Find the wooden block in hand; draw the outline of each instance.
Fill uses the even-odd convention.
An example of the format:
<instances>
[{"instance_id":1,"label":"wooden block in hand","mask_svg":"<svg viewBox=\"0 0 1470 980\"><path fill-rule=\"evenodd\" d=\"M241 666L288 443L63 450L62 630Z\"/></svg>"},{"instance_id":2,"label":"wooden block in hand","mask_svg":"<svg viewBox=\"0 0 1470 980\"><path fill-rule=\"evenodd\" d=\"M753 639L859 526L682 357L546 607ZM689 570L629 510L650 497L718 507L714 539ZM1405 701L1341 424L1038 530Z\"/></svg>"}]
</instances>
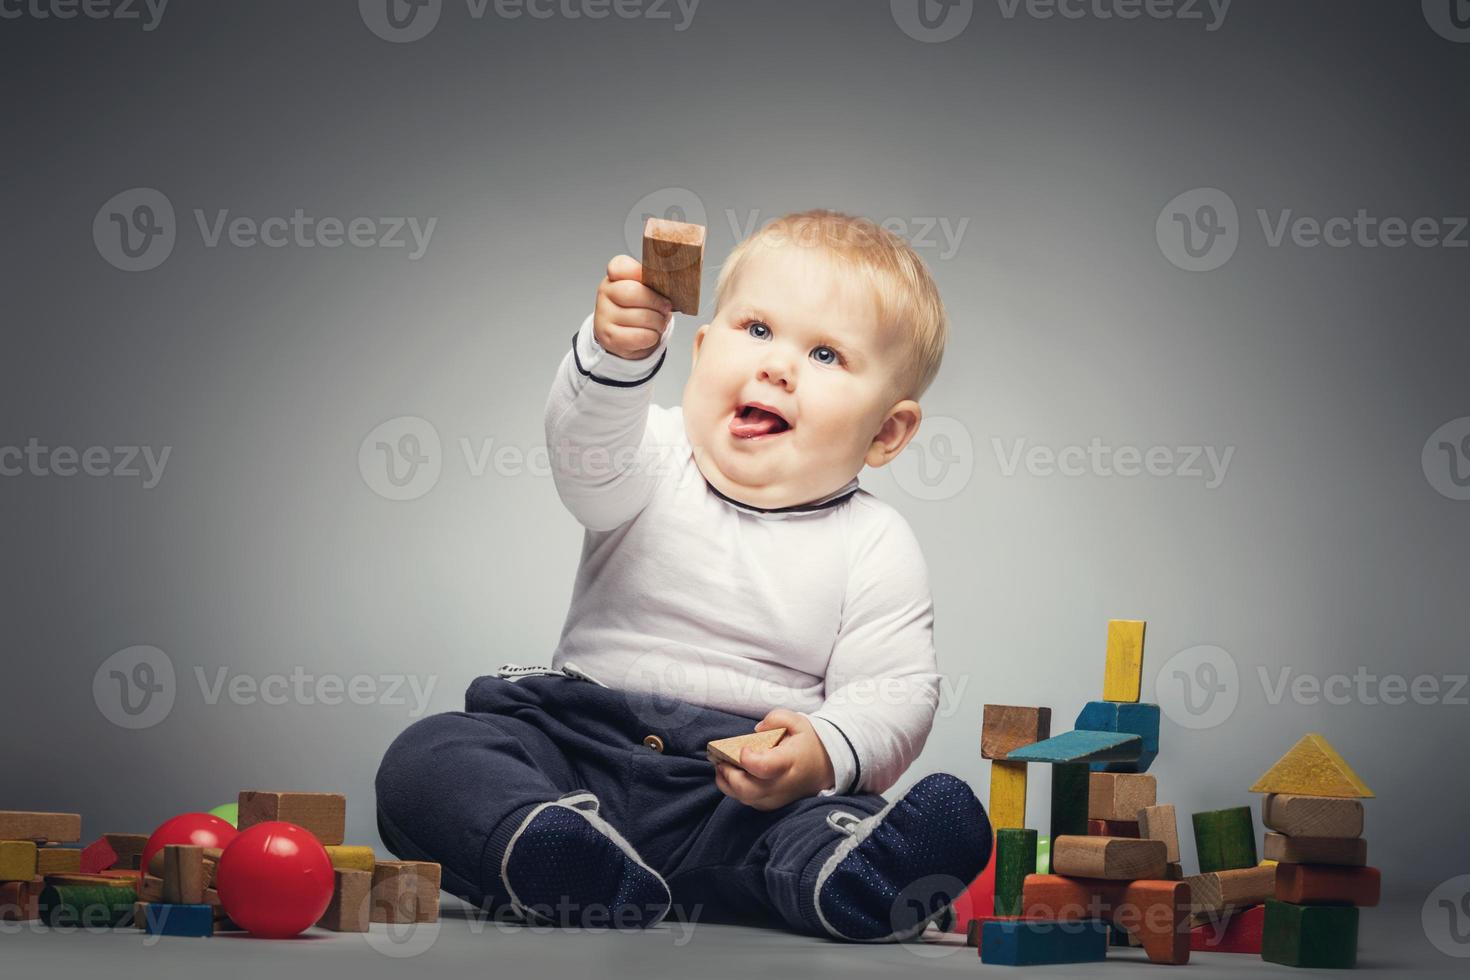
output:
<instances>
[{"instance_id":1,"label":"wooden block in hand","mask_svg":"<svg viewBox=\"0 0 1470 980\"><path fill-rule=\"evenodd\" d=\"M1180 862L1180 854L1176 810L1173 804L1160 804L1141 808L1136 817L1139 827L1139 837L1161 840L1165 842L1169 862L1174 863Z\"/></svg>"},{"instance_id":2,"label":"wooden block in hand","mask_svg":"<svg viewBox=\"0 0 1470 980\"><path fill-rule=\"evenodd\" d=\"M1090 819L1136 822L1139 810L1156 804L1156 779L1153 775L1136 773L1091 772L1089 782L1089 798L1088 815Z\"/></svg>"},{"instance_id":3,"label":"wooden block in hand","mask_svg":"<svg viewBox=\"0 0 1470 980\"><path fill-rule=\"evenodd\" d=\"M45 847L37 850L36 874L40 876L55 874L64 874L81 873L81 851L77 849Z\"/></svg>"},{"instance_id":4,"label":"wooden block in hand","mask_svg":"<svg viewBox=\"0 0 1470 980\"><path fill-rule=\"evenodd\" d=\"M1330 904L1349 904L1359 907L1372 907L1379 903L1381 891L1381 877L1379 869L1365 866L1346 866L1281 863L1276 866L1274 897L1278 900L1299 905Z\"/></svg>"},{"instance_id":5,"label":"wooden block in hand","mask_svg":"<svg viewBox=\"0 0 1470 980\"><path fill-rule=\"evenodd\" d=\"M252 791L242 791L238 798L238 828L242 831L256 824L269 821L285 821L298 825L310 832L324 845L341 845L345 838L345 798L342 794Z\"/></svg>"},{"instance_id":6,"label":"wooden block in hand","mask_svg":"<svg viewBox=\"0 0 1470 980\"><path fill-rule=\"evenodd\" d=\"M31 841L39 844L50 843L79 843L81 835L81 818L79 814L17 811L0 811L0 841Z\"/></svg>"},{"instance_id":7,"label":"wooden block in hand","mask_svg":"<svg viewBox=\"0 0 1470 980\"><path fill-rule=\"evenodd\" d=\"M1250 868L1204 873L1184 879L1190 884L1192 893L1191 914L1215 916L1228 910L1239 909L1261 904L1276 895L1276 866L1258 866Z\"/></svg>"},{"instance_id":8,"label":"wooden block in hand","mask_svg":"<svg viewBox=\"0 0 1470 980\"><path fill-rule=\"evenodd\" d=\"M1358 799L1307 796L1291 794L1267 794L1262 801L1262 821L1265 826L1288 836L1335 838L1351 838L1363 836L1363 805Z\"/></svg>"},{"instance_id":9,"label":"wooden block in hand","mask_svg":"<svg viewBox=\"0 0 1470 980\"><path fill-rule=\"evenodd\" d=\"M166 845L161 849L164 855L163 900L165 904L186 905L204 904L204 893L206 888L203 847L194 845Z\"/></svg>"},{"instance_id":10,"label":"wooden block in hand","mask_svg":"<svg viewBox=\"0 0 1470 980\"><path fill-rule=\"evenodd\" d=\"M993 829L1025 827L1025 820L1028 776L1026 763L1005 761L997 759L991 761L989 805L987 809L987 815Z\"/></svg>"},{"instance_id":11,"label":"wooden block in hand","mask_svg":"<svg viewBox=\"0 0 1470 980\"><path fill-rule=\"evenodd\" d=\"M1366 862L1366 840L1362 838L1327 838L1289 837L1269 831L1265 836L1264 854L1266 859L1284 863L1353 866L1364 866Z\"/></svg>"},{"instance_id":12,"label":"wooden block in hand","mask_svg":"<svg viewBox=\"0 0 1470 980\"><path fill-rule=\"evenodd\" d=\"M1104 700L1118 702L1139 702L1141 693L1141 677L1146 623L1142 621L1126 620L1111 620L1108 624L1105 672L1103 694Z\"/></svg>"},{"instance_id":13,"label":"wooden block in hand","mask_svg":"<svg viewBox=\"0 0 1470 980\"><path fill-rule=\"evenodd\" d=\"M37 855L38 849L32 840L0 840L0 881L14 881L29 882L37 876Z\"/></svg>"},{"instance_id":14,"label":"wooden block in hand","mask_svg":"<svg viewBox=\"0 0 1470 980\"><path fill-rule=\"evenodd\" d=\"M113 868L140 870L141 856L146 846L148 835L119 833L105 833L103 837L118 857Z\"/></svg>"},{"instance_id":15,"label":"wooden block in hand","mask_svg":"<svg viewBox=\"0 0 1470 980\"><path fill-rule=\"evenodd\" d=\"M1236 807L1193 814L1192 820L1196 843L1198 863L1201 873L1251 867L1258 864L1252 813L1250 807Z\"/></svg>"},{"instance_id":16,"label":"wooden block in hand","mask_svg":"<svg viewBox=\"0 0 1470 980\"><path fill-rule=\"evenodd\" d=\"M1001 917L1020 916L1023 886L1026 876L1036 872L1038 834L1036 830L1020 828L1002 828L996 830L994 914Z\"/></svg>"},{"instance_id":17,"label":"wooden block in hand","mask_svg":"<svg viewBox=\"0 0 1470 980\"><path fill-rule=\"evenodd\" d=\"M372 872L377 862L373 849L369 846L347 845L333 845L325 848L334 869Z\"/></svg>"},{"instance_id":18,"label":"wooden block in hand","mask_svg":"<svg viewBox=\"0 0 1470 980\"><path fill-rule=\"evenodd\" d=\"M1290 966L1312 968L1351 968L1355 966L1359 915L1357 907L1348 905L1297 905L1271 899L1265 905L1264 931L1261 954L1263 960Z\"/></svg>"},{"instance_id":19,"label":"wooden block in hand","mask_svg":"<svg viewBox=\"0 0 1470 980\"><path fill-rule=\"evenodd\" d=\"M645 224L642 251L643 283L670 300L675 311L691 315L698 314L706 230L704 226L649 217Z\"/></svg>"},{"instance_id":20,"label":"wooden block in hand","mask_svg":"<svg viewBox=\"0 0 1470 980\"><path fill-rule=\"evenodd\" d=\"M983 706L982 721L981 754L984 759L1004 760L1011 750L1050 738L1051 712L1050 707L1031 707L987 704Z\"/></svg>"},{"instance_id":21,"label":"wooden block in hand","mask_svg":"<svg viewBox=\"0 0 1470 980\"><path fill-rule=\"evenodd\" d=\"M1051 841L1051 868L1055 874L1077 877L1101 878L1115 880L1163 879L1167 864L1165 847L1161 841L1120 838L1063 835Z\"/></svg>"},{"instance_id":22,"label":"wooden block in hand","mask_svg":"<svg viewBox=\"0 0 1470 980\"><path fill-rule=\"evenodd\" d=\"M740 767L740 754L744 748L767 749L775 746L787 730L784 728L776 728L710 741L707 745L707 755L711 762L722 762Z\"/></svg>"},{"instance_id":23,"label":"wooden block in hand","mask_svg":"<svg viewBox=\"0 0 1470 980\"><path fill-rule=\"evenodd\" d=\"M328 930L340 932L368 932L371 919L370 904L373 892L373 872L338 868L334 873L334 888L331 900L318 925Z\"/></svg>"}]
</instances>

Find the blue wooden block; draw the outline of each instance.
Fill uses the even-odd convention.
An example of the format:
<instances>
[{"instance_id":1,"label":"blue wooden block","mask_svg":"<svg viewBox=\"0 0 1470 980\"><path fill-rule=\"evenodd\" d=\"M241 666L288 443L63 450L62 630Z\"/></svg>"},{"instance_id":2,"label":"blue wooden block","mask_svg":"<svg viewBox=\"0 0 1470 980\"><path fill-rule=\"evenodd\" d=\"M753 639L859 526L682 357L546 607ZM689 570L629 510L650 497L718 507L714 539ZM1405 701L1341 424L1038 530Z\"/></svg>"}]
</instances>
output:
<instances>
[{"instance_id":1,"label":"blue wooden block","mask_svg":"<svg viewBox=\"0 0 1470 980\"><path fill-rule=\"evenodd\" d=\"M1142 740L1142 751L1137 760L1090 762L1091 771L1143 773L1147 771L1157 756L1159 747L1160 709L1157 704L1093 701L1087 703L1077 717L1074 728L1080 730L1138 734Z\"/></svg>"},{"instance_id":2,"label":"blue wooden block","mask_svg":"<svg viewBox=\"0 0 1470 980\"><path fill-rule=\"evenodd\" d=\"M1021 966L1105 961L1109 942L1109 923L1100 919L1087 919L1062 922L1034 919L993 920L983 923L980 958L985 964Z\"/></svg>"},{"instance_id":3,"label":"blue wooden block","mask_svg":"<svg viewBox=\"0 0 1470 980\"><path fill-rule=\"evenodd\" d=\"M192 937L208 937L213 935L213 908L206 904L184 904L150 903L145 906L146 932L151 935L187 936Z\"/></svg>"},{"instance_id":4,"label":"blue wooden block","mask_svg":"<svg viewBox=\"0 0 1470 980\"><path fill-rule=\"evenodd\" d=\"M1075 730L1010 751L1006 757L1008 761L1020 761L1051 764L1108 761L1124 762L1137 759L1142 751L1142 738L1137 734Z\"/></svg>"}]
</instances>

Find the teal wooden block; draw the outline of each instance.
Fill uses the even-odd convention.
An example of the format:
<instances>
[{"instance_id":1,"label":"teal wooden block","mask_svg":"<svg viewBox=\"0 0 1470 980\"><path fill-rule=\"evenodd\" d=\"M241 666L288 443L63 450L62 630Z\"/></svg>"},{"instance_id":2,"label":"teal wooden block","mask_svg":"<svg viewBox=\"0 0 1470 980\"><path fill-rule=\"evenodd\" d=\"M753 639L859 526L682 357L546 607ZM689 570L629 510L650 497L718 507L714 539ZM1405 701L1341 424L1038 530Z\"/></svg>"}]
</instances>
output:
<instances>
[{"instance_id":1,"label":"teal wooden block","mask_svg":"<svg viewBox=\"0 0 1470 980\"><path fill-rule=\"evenodd\" d=\"M983 924L980 957L983 963L998 965L1036 965L1093 962L1106 960L1110 928L1105 920L1086 919L1063 922L1033 919L993 920Z\"/></svg>"},{"instance_id":2,"label":"teal wooden block","mask_svg":"<svg viewBox=\"0 0 1470 980\"><path fill-rule=\"evenodd\" d=\"M160 935L198 937L208 937L213 935L213 908L205 904L181 904L151 903L145 906L146 932L151 935Z\"/></svg>"},{"instance_id":3,"label":"teal wooden block","mask_svg":"<svg viewBox=\"0 0 1470 980\"><path fill-rule=\"evenodd\" d=\"M1086 836L1088 805L1090 785L1090 770L1084 762L1052 765L1052 794L1049 832L1052 843L1061 835ZM1048 870L1050 871L1050 857L1048 857Z\"/></svg>"},{"instance_id":4,"label":"teal wooden block","mask_svg":"<svg viewBox=\"0 0 1470 980\"><path fill-rule=\"evenodd\" d=\"M1128 761L1138 759L1142 751L1142 738L1137 734L1075 730L1011 751L1007 756L1007 761L1019 761L1054 764L1071 763L1089 763L1099 761Z\"/></svg>"},{"instance_id":5,"label":"teal wooden block","mask_svg":"<svg viewBox=\"0 0 1470 980\"><path fill-rule=\"evenodd\" d=\"M1192 819L1200 873L1255 867L1258 863L1252 812L1249 806L1194 813Z\"/></svg>"},{"instance_id":6,"label":"teal wooden block","mask_svg":"<svg viewBox=\"0 0 1470 980\"><path fill-rule=\"evenodd\" d=\"M1159 753L1160 705L1149 703L1093 701L1087 703L1077 717L1073 729L1080 730L1138 734L1142 740L1142 748L1138 759L1122 761L1099 761L1090 763L1092 771L1141 773L1147 771Z\"/></svg>"},{"instance_id":7,"label":"teal wooden block","mask_svg":"<svg viewBox=\"0 0 1470 980\"><path fill-rule=\"evenodd\" d=\"M1312 968L1351 968L1355 966L1359 915L1357 907L1349 905L1297 905L1271 899L1266 902L1261 952L1262 960L1289 966Z\"/></svg>"}]
</instances>

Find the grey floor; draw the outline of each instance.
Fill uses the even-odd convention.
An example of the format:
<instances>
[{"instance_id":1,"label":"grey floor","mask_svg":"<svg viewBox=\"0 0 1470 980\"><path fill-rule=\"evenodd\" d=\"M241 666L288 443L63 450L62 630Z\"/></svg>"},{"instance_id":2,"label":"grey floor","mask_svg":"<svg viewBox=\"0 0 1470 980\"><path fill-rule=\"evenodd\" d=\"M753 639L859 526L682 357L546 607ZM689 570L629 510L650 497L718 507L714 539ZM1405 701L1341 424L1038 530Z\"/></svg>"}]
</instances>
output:
<instances>
[{"instance_id":1,"label":"grey floor","mask_svg":"<svg viewBox=\"0 0 1470 980\"><path fill-rule=\"evenodd\" d=\"M421 975L559 980L563 977L594 976L611 980L675 977L718 978L850 977L1005 971L1010 968L984 966L959 937L933 934L917 944L870 946L839 944L774 931L718 924L666 924L642 933L552 930L476 920L460 907L448 905L438 925L399 928L375 925L370 935L340 935L314 930L293 941L262 941L229 934L209 939L148 938L133 930L61 934L36 924L0 923L0 974L7 976L105 976L109 979L186 977L207 980L247 975L256 980L350 977L354 980ZM1359 973L1386 976L1467 975L1470 959L1448 958L1427 941L1417 905L1407 901L1363 911ZM1195 954L1186 970L1195 978L1232 977L1244 974L1309 975L1266 963L1251 955ZM1113 950L1107 963L1060 968L1031 968L1026 976L1083 976L1103 972L1123 976L1166 968L1148 966L1139 950Z\"/></svg>"}]
</instances>

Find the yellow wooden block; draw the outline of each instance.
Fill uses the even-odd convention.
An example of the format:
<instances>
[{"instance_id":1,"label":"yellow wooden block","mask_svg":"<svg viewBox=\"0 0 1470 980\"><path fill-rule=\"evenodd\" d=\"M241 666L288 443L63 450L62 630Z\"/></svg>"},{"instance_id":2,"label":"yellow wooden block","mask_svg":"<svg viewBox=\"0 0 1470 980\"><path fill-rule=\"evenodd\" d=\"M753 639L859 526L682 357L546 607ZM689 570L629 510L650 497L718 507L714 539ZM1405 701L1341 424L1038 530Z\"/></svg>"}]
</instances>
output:
<instances>
[{"instance_id":1,"label":"yellow wooden block","mask_svg":"<svg viewBox=\"0 0 1470 980\"><path fill-rule=\"evenodd\" d=\"M1124 620L1110 620L1108 624L1103 700L1114 702L1139 702L1141 694L1141 679L1146 621Z\"/></svg>"},{"instance_id":2,"label":"yellow wooden block","mask_svg":"<svg viewBox=\"0 0 1470 980\"><path fill-rule=\"evenodd\" d=\"M1025 828L1027 784L1027 763L991 760L990 797L988 816L993 830L1008 828Z\"/></svg>"},{"instance_id":3,"label":"yellow wooden block","mask_svg":"<svg viewBox=\"0 0 1470 980\"><path fill-rule=\"evenodd\" d=\"M335 870L372 872L376 863L374 851L370 846L340 845L324 847Z\"/></svg>"},{"instance_id":4,"label":"yellow wooden block","mask_svg":"<svg viewBox=\"0 0 1470 980\"><path fill-rule=\"evenodd\" d=\"M19 881L30 882L36 877L37 847L33 841L0 841L0 881Z\"/></svg>"},{"instance_id":5,"label":"yellow wooden block","mask_svg":"<svg viewBox=\"0 0 1470 980\"><path fill-rule=\"evenodd\" d=\"M1375 797L1373 793L1321 734L1309 732L1249 788L1251 792L1292 794L1306 796L1350 798Z\"/></svg>"}]
</instances>

